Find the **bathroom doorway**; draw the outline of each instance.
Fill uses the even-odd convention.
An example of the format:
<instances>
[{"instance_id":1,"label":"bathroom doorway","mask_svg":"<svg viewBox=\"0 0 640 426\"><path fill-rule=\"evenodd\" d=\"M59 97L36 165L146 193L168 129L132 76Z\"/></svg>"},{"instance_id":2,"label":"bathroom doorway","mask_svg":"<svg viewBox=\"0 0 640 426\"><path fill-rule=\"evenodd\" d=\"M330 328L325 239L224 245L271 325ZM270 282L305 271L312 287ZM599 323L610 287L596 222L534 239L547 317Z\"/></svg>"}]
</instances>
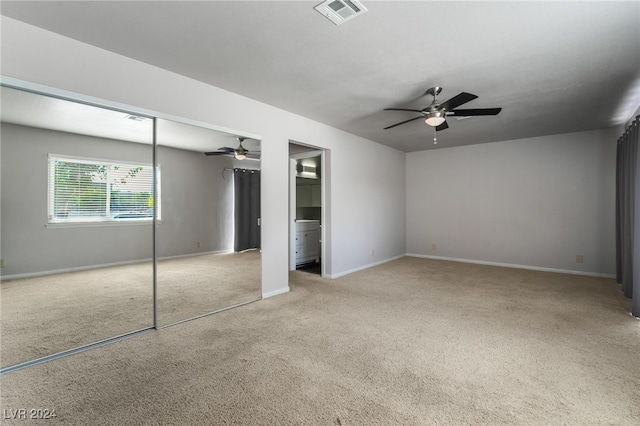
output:
<instances>
[{"instance_id":1,"label":"bathroom doorway","mask_svg":"<svg viewBox=\"0 0 640 426\"><path fill-rule=\"evenodd\" d=\"M290 270L297 270L324 276L325 249L324 232L325 225L324 218L324 196L326 192L324 171L324 151L295 143L290 143Z\"/></svg>"}]
</instances>

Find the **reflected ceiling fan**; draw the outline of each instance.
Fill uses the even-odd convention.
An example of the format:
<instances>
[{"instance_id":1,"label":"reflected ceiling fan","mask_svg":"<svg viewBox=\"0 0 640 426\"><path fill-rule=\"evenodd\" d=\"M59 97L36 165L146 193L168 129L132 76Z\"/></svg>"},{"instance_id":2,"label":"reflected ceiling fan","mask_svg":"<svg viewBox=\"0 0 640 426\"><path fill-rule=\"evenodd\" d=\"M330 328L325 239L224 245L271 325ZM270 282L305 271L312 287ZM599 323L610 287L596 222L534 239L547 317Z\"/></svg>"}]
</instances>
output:
<instances>
[{"instance_id":1,"label":"reflected ceiling fan","mask_svg":"<svg viewBox=\"0 0 640 426\"><path fill-rule=\"evenodd\" d=\"M209 152L205 152L205 155L209 156L220 155L232 155L239 160L243 160L249 158L260 159L260 151L250 151L243 147L242 142L248 138L241 137L237 137L238 143L238 147L234 148L227 147L223 147L215 151Z\"/></svg>"},{"instance_id":2,"label":"reflected ceiling fan","mask_svg":"<svg viewBox=\"0 0 640 426\"><path fill-rule=\"evenodd\" d=\"M384 128L386 130L415 120L422 119L430 126L434 127L436 131L446 130L449 127L446 121L446 117L450 116L459 117L464 117L494 115L500 114L501 108L467 109L455 109L458 107L477 98L478 96L465 92L463 92L442 103L438 103L437 99L437 95L442 91L442 87L437 86L428 89L425 93L433 96L433 100L431 104L421 110L400 108L387 108L383 110L398 111L406 111L419 113L423 115L406 120Z\"/></svg>"}]
</instances>

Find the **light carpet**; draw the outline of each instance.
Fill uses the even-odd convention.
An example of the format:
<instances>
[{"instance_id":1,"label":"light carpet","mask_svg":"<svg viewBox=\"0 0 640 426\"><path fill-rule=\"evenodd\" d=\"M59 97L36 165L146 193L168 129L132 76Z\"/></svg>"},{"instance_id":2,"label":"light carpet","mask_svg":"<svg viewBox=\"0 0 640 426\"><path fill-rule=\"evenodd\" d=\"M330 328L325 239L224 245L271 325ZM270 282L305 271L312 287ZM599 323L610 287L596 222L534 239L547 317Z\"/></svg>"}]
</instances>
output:
<instances>
[{"instance_id":1,"label":"light carpet","mask_svg":"<svg viewBox=\"0 0 640 426\"><path fill-rule=\"evenodd\" d=\"M297 270L289 275L292 292L1 376L2 409L55 409L56 418L45 424L180 425L230 424L253 425L594 425L598 424L637 425L640 418L640 322L629 315L630 302L623 297L613 280L407 257L330 281ZM24 424L28 421L4 419L5 424Z\"/></svg>"}]
</instances>

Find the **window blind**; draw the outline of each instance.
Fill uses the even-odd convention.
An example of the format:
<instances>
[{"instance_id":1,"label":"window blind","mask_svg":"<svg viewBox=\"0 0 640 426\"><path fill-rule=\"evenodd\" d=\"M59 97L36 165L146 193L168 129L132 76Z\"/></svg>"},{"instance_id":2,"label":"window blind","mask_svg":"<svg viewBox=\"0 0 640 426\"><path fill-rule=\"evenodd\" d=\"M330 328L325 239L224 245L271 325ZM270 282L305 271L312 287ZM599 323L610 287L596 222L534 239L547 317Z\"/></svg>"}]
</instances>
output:
<instances>
[{"instance_id":1,"label":"window blind","mask_svg":"<svg viewBox=\"0 0 640 426\"><path fill-rule=\"evenodd\" d=\"M149 220L153 218L154 203L153 190L153 167L149 164L135 164L57 156L49 155L49 180L48 184L49 204L48 214L50 223L64 223ZM158 171L158 188L159 186L159 169ZM158 219L160 210L158 205Z\"/></svg>"}]
</instances>

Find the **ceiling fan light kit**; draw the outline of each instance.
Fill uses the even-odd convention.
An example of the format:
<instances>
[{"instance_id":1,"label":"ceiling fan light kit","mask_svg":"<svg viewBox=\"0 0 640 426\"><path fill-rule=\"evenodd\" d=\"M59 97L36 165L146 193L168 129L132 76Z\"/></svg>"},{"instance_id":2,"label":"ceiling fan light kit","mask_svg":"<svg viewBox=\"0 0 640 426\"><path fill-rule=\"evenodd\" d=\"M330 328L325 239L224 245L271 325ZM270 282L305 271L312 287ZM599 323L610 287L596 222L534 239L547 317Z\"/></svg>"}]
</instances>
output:
<instances>
[{"instance_id":1,"label":"ceiling fan light kit","mask_svg":"<svg viewBox=\"0 0 640 426\"><path fill-rule=\"evenodd\" d=\"M463 92L444 102L440 105L437 100L437 95L442 91L442 87L436 86L427 90L424 94L433 96L433 101L429 106L419 110L415 109L395 108L387 108L383 110L400 111L406 111L419 113L423 115L421 116L409 119L384 128L386 130L424 117L426 125L434 127L435 131L441 131L448 128L446 121L446 116L465 117L478 116L497 115L501 110L501 108L467 109L455 109L458 107L477 98L474 94ZM435 137L433 142L436 143Z\"/></svg>"},{"instance_id":2,"label":"ceiling fan light kit","mask_svg":"<svg viewBox=\"0 0 640 426\"><path fill-rule=\"evenodd\" d=\"M445 122L445 113L442 111L433 111L435 112L430 112L427 114L427 118L425 119L425 123L433 127L437 127Z\"/></svg>"}]
</instances>

